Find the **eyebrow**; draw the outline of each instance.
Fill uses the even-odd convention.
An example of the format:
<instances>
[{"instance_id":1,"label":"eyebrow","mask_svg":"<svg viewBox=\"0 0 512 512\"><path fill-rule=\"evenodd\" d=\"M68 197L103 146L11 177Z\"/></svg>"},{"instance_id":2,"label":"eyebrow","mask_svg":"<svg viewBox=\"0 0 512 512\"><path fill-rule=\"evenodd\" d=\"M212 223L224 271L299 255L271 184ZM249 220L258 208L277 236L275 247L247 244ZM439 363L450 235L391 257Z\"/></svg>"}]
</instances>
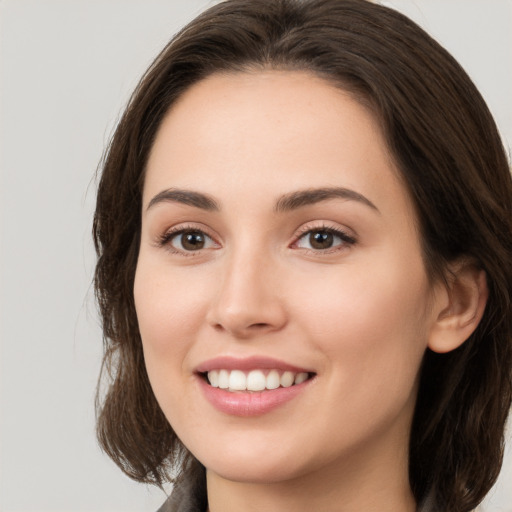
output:
<instances>
[{"instance_id":1,"label":"eyebrow","mask_svg":"<svg viewBox=\"0 0 512 512\"><path fill-rule=\"evenodd\" d=\"M311 205L330 199L337 198L356 201L363 204L380 213L377 207L367 198L361 194L353 190L342 187L326 187L322 188L308 189L291 192L280 197L277 201L274 207L275 212L280 213L298 209L304 206ZM206 194L190 190L170 188L160 192L152 198L148 205L146 211L157 204L165 202L173 202L188 205L208 211L221 211L218 203L210 196Z\"/></svg>"},{"instance_id":2,"label":"eyebrow","mask_svg":"<svg viewBox=\"0 0 512 512\"><path fill-rule=\"evenodd\" d=\"M215 200L209 196L205 194L189 190L177 189L167 189L160 192L152 198L148 205L146 211L157 204L164 202L172 202L179 203L210 211L218 211L220 210L219 206Z\"/></svg>"},{"instance_id":3,"label":"eyebrow","mask_svg":"<svg viewBox=\"0 0 512 512\"><path fill-rule=\"evenodd\" d=\"M352 200L363 204L380 213L377 207L367 198L361 194L353 190L342 187L326 187L328 188L307 189L294 192L282 196L277 202L274 209L277 212L284 212L297 209L301 207L314 204L334 198L340 198L346 200Z\"/></svg>"}]
</instances>

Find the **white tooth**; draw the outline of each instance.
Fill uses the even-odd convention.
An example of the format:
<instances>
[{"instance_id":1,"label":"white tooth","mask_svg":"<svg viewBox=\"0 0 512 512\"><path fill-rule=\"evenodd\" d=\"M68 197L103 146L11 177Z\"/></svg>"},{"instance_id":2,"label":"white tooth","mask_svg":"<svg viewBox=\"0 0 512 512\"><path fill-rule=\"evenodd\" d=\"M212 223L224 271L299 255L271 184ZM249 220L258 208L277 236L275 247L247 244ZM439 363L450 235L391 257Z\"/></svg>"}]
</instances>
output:
<instances>
[{"instance_id":1,"label":"white tooth","mask_svg":"<svg viewBox=\"0 0 512 512\"><path fill-rule=\"evenodd\" d=\"M280 378L279 374L277 370L271 370L268 374L266 378L266 388L270 390L278 388L280 385Z\"/></svg>"},{"instance_id":2,"label":"white tooth","mask_svg":"<svg viewBox=\"0 0 512 512\"><path fill-rule=\"evenodd\" d=\"M289 371L285 371L282 375L280 379L280 385L283 387L289 387L293 385L295 377L295 374Z\"/></svg>"},{"instance_id":3,"label":"white tooth","mask_svg":"<svg viewBox=\"0 0 512 512\"><path fill-rule=\"evenodd\" d=\"M259 370L250 371L247 377L247 390L252 391L260 391L265 389L266 385L266 378L263 372Z\"/></svg>"},{"instance_id":4,"label":"white tooth","mask_svg":"<svg viewBox=\"0 0 512 512\"><path fill-rule=\"evenodd\" d=\"M214 387L218 387L219 385L219 372L216 370L211 370L213 371L209 371L207 375L211 386Z\"/></svg>"},{"instance_id":5,"label":"white tooth","mask_svg":"<svg viewBox=\"0 0 512 512\"><path fill-rule=\"evenodd\" d=\"M229 376L229 389L236 391L247 390L247 380L245 375L243 371L237 370L232 370Z\"/></svg>"},{"instance_id":6,"label":"white tooth","mask_svg":"<svg viewBox=\"0 0 512 512\"><path fill-rule=\"evenodd\" d=\"M295 378L295 384L299 384L307 380L308 378L308 373L304 372L300 372L302 373L298 373Z\"/></svg>"},{"instance_id":7,"label":"white tooth","mask_svg":"<svg viewBox=\"0 0 512 512\"><path fill-rule=\"evenodd\" d=\"M222 389L225 389L229 388L229 372L226 370L221 370L219 371L218 382L218 387Z\"/></svg>"}]
</instances>

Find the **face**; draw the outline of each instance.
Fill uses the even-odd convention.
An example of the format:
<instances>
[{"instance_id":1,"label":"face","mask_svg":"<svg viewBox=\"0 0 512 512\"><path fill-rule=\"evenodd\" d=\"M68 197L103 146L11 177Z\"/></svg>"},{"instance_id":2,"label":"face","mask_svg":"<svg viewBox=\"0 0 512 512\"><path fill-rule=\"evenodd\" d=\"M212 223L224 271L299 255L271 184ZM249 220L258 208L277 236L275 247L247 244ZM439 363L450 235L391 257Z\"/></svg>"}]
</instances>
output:
<instances>
[{"instance_id":1,"label":"face","mask_svg":"<svg viewBox=\"0 0 512 512\"><path fill-rule=\"evenodd\" d=\"M339 470L372 460L384 463L406 454L410 423L416 395L418 371L432 323L431 291L423 263L413 206L392 162L378 124L371 114L348 94L306 73L270 71L211 76L190 88L166 115L153 146L144 183L141 242L134 289L135 301L147 369L157 400L179 438L210 471L224 478L256 482L284 481L315 472Z\"/></svg>"}]
</instances>

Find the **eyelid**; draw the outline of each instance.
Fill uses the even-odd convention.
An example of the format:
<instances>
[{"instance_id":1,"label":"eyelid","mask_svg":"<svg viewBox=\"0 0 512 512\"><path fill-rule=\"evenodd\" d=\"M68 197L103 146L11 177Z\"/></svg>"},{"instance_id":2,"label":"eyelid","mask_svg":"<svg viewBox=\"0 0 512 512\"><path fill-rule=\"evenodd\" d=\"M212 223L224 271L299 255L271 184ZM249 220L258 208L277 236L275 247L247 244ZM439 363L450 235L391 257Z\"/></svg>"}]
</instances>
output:
<instances>
[{"instance_id":1,"label":"eyelid","mask_svg":"<svg viewBox=\"0 0 512 512\"><path fill-rule=\"evenodd\" d=\"M340 251L346 250L358 242L357 238L352 230L343 227L330 221L313 221L302 225L295 233L291 242L288 247L317 255L325 255ZM213 249L217 249L222 246L218 241L218 237L212 233L208 227L200 223L186 223L178 224L167 229L156 237L156 245L167 250L171 253L181 255L186 257L197 256ZM215 247L204 248L193 251L180 250L171 244L172 240L179 235L189 231L199 232L213 241ZM312 249L297 247L298 242L307 234L315 231L326 231L331 233L341 239L342 243L330 248L322 249Z\"/></svg>"},{"instance_id":2,"label":"eyelid","mask_svg":"<svg viewBox=\"0 0 512 512\"><path fill-rule=\"evenodd\" d=\"M358 242L357 238L352 231L331 222L323 221L314 221L301 226L293 236L293 241L290 245L290 247L310 252L318 255L327 254L347 249ZM308 234L316 231L324 231L329 232L338 237L343 241L343 243L333 247L325 249L310 249L297 247L298 242Z\"/></svg>"},{"instance_id":3,"label":"eyelid","mask_svg":"<svg viewBox=\"0 0 512 512\"><path fill-rule=\"evenodd\" d=\"M219 248L220 244L217 239L205 225L193 223L182 223L167 229L161 234L157 235L156 244L159 247L164 248L173 254L176 254L187 257L196 256L202 254L206 251ZM212 247L200 249L196 251L187 251L181 250L173 246L171 242L176 237L187 232L198 232L212 240L216 247L212 248Z\"/></svg>"}]
</instances>

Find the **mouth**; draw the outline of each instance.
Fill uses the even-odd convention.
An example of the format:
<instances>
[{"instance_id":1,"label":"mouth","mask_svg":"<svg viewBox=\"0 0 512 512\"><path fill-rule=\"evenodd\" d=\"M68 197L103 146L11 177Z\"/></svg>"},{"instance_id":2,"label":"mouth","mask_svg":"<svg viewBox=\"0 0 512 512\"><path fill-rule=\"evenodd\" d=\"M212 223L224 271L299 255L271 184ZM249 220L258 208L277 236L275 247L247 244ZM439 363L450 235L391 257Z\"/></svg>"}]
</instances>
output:
<instances>
[{"instance_id":1,"label":"mouth","mask_svg":"<svg viewBox=\"0 0 512 512\"><path fill-rule=\"evenodd\" d=\"M263 356L256 356L245 358L239 358L227 356L221 356L200 364L195 370L202 392L207 401L217 410L224 414L232 416L247 417L261 416L281 407L307 393L308 389L312 388L317 376L316 372L281 361Z\"/></svg>"},{"instance_id":2,"label":"mouth","mask_svg":"<svg viewBox=\"0 0 512 512\"><path fill-rule=\"evenodd\" d=\"M277 369L268 369L262 368L249 371L244 371L240 369L213 369L209 371L199 373L203 380L213 388L217 388L231 392L258 392L275 390L279 388L288 388L299 385L311 379L316 375L312 372L283 370Z\"/></svg>"}]
</instances>

